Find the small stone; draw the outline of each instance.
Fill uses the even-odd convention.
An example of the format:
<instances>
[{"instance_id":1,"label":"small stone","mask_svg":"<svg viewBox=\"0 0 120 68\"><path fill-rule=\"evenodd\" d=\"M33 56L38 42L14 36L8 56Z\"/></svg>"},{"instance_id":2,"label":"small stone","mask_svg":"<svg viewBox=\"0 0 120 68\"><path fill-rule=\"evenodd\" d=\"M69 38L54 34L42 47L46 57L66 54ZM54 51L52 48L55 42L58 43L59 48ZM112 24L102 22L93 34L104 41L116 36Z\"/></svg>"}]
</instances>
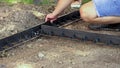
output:
<instances>
[{"instance_id":1,"label":"small stone","mask_svg":"<svg viewBox=\"0 0 120 68\"><path fill-rule=\"evenodd\" d=\"M75 65L75 62L71 62L72 65Z\"/></svg>"},{"instance_id":2,"label":"small stone","mask_svg":"<svg viewBox=\"0 0 120 68\"><path fill-rule=\"evenodd\" d=\"M3 20L3 17L0 17L0 20Z\"/></svg>"},{"instance_id":3,"label":"small stone","mask_svg":"<svg viewBox=\"0 0 120 68\"><path fill-rule=\"evenodd\" d=\"M16 65L17 66L13 68L33 68L35 67L31 64L25 63L19 63Z\"/></svg>"},{"instance_id":4,"label":"small stone","mask_svg":"<svg viewBox=\"0 0 120 68\"><path fill-rule=\"evenodd\" d=\"M11 54L7 54L7 57L11 56Z\"/></svg>"},{"instance_id":5,"label":"small stone","mask_svg":"<svg viewBox=\"0 0 120 68\"><path fill-rule=\"evenodd\" d=\"M59 64L63 64L63 62L62 61L58 61Z\"/></svg>"},{"instance_id":6,"label":"small stone","mask_svg":"<svg viewBox=\"0 0 120 68\"><path fill-rule=\"evenodd\" d=\"M11 53L11 56L14 56L15 54L16 53Z\"/></svg>"},{"instance_id":7,"label":"small stone","mask_svg":"<svg viewBox=\"0 0 120 68\"><path fill-rule=\"evenodd\" d=\"M69 62L73 65L75 65L75 61L74 63L71 59Z\"/></svg>"},{"instance_id":8,"label":"small stone","mask_svg":"<svg viewBox=\"0 0 120 68\"><path fill-rule=\"evenodd\" d=\"M30 44L27 45L28 48L32 48L32 45Z\"/></svg>"},{"instance_id":9,"label":"small stone","mask_svg":"<svg viewBox=\"0 0 120 68\"><path fill-rule=\"evenodd\" d=\"M38 17L39 17L46 15L37 11L32 11L33 14Z\"/></svg>"},{"instance_id":10,"label":"small stone","mask_svg":"<svg viewBox=\"0 0 120 68\"><path fill-rule=\"evenodd\" d=\"M89 52L82 51L78 50L76 50L74 51L75 55L76 55L85 57L89 55L91 53Z\"/></svg>"},{"instance_id":11,"label":"small stone","mask_svg":"<svg viewBox=\"0 0 120 68\"><path fill-rule=\"evenodd\" d=\"M38 55L39 58L42 58L46 56L44 54L40 52Z\"/></svg>"},{"instance_id":12,"label":"small stone","mask_svg":"<svg viewBox=\"0 0 120 68\"><path fill-rule=\"evenodd\" d=\"M44 46L40 44L39 46L41 47Z\"/></svg>"}]
</instances>

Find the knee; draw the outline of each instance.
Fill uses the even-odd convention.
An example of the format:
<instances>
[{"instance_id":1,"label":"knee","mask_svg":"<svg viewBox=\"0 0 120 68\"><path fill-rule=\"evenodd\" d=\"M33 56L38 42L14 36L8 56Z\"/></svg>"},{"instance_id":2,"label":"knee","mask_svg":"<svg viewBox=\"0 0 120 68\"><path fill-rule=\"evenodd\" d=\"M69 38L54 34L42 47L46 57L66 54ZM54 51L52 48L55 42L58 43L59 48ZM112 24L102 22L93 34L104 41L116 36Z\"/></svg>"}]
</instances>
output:
<instances>
[{"instance_id":1,"label":"knee","mask_svg":"<svg viewBox=\"0 0 120 68\"><path fill-rule=\"evenodd\" d=\"M83 5L80 9L80 11L81 17L84 21L89 22L90 20L88 13L88 12L84 7Z\"/></svg>"},{"instance_id":2,"label":"knee","mask_svg":"<svg viewBox=\"0 0 120 68\"><path fill-rule=\"evenodd\" d=\"M93 22L95 18L96 17L93 17L91 13L88 11L90 10L85 7L83 5L80 9L81 18L85 21L88 22Z\"/></svg>"}]
</instances>

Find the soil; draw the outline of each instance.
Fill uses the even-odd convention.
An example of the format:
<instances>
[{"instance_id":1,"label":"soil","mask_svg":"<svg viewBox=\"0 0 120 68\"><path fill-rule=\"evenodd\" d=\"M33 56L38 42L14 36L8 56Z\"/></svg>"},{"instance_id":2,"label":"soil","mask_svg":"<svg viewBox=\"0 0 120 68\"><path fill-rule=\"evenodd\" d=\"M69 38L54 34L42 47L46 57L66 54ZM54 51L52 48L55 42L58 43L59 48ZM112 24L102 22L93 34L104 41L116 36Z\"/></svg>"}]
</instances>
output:
<instances>
[{"instance_id":1,"label":"soil","mask_svg":"<svg viewBox=\"0 0 120 68\"><path fill-rule=\"evenodd\" d=\"M120 36L120 31L112 31L114 30L109 31L101 30L99 31L95 30L97 31L92 30L91 31L88 27L90 23L84 22L83 20L79 20L81 21L74 22L71 24L63 27L63 28L68 29L74 30L83 31L95 33L104 34L111 35Z\"/></svg>"},{"instance_id":2,"label":"soil","mask_svg":"<svg viewBox=\"0 0 120 68\"><path fill-rule=\"evenodd\" d=\"M40 6L30 5L20 4L10 5L4 4L2 5L1 3L0 8L1 8L0 13L0 30L1 28L0 33L0 38L3 38L14 34L22 31L29 28L36 26L36 25L44 23L44 21L45 15L53 11L54 9L54 5L48 6L49 5ZM62 14L68 13L66 11L72 11L71 9L68 9Z\"/></svg>"},{"instance_id":3,"label":"soil","mask_svg":"<svg viewBox=\"0 0 120 68\"><path fill-rule=\"evenodd\" d=\"M56 37L44 36L30 42L28 42L18 47L7 52L7 56L5 57L0 58L0 68L120 68L120 47L108 46L104 44L97 44L90 42L85 42L78 40L74 40L66 38ZM42 6L28 5L20 4L10 5L2 4L4 5L0 5L0 38L3 38L11 35L24 30L32 27L36 25L40 24L44 22L44 15L45 15L50 12L53 11L54 7L55 6ZM87 29L84 27L79 27L78 24L70 25L65 28L72 29L76 29L82 28ZM37 14L40 14L40 19L36 18L37 17L33 14L36 13L37 11ZM65 11L64 14L68 12L73 10L69 9ZM41 17L41 13L43 14ZM33 12L34 10L34 13Z\"/></svg>"}]
</instances>

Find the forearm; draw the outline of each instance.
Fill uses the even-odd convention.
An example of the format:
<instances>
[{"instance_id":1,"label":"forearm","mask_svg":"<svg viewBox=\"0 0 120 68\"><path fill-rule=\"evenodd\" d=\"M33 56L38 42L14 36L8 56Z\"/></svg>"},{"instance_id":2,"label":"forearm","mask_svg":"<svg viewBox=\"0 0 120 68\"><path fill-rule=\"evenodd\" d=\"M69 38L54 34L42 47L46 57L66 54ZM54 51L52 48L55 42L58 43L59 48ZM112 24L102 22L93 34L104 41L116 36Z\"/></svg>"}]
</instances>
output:
<instances>
[{"instance_id":1,"label":"forearm","mask_svg":"<svg viewBox=\"0 0 120 68\"><path fill-rule=\"evenodd\" d=\"M54 15L56 16L60 14L64 9L65 11L65 7L66 8L71 4L73 0L59 0L57 5L54 11L53 12Z\"/></svg>"}]
</instances>

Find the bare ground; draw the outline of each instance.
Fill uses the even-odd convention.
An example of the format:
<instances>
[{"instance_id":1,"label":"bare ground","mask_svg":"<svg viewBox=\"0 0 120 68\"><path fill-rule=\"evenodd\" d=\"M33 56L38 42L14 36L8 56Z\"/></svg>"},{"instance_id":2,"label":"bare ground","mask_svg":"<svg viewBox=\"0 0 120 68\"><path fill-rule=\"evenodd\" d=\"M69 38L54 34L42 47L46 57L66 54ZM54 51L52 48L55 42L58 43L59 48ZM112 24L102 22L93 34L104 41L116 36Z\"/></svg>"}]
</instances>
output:
<instances>
[{"instance_id":1,"label":"bare ground","mask_svg":"<svg viewBox=\"0 0 120 68\"><path fill-rule=\"evenodd\" d=\"M7 57L0 58L0 68L120 68L120 48L118 47L111 46L107 46L104 44L97 44L90 42L85 42L78 40L73 40L66 38L55 37L43 36L45 37L40 37L40 38L30 42L24 44L15 49L11 50L7 53ZM0 33L1 38L17 33L13 31L17 30L17 32L27 29L31 27L40 23L40 20L35 18L35 16L30 16L33 14L29 11L34 10L32 9L33 4L31 7L18 4L20 5L14 5L10 7L5 5L4 4L4 8L2 4L0 7L2 10L2 8L5 9L5 11L0 10L1 18L0 23L1 27L1 31L6 25L8 27ZM48 13L47 9L44 10L41 9L41 7L36 6L33 7L34 9L35 7L40 8L33 11L37 11L42 13ZM69 26L65 28L75 29L79 29L77 25L75 26L77 27ZM18 10L12 11L14 10L10 8L12 8L16 9L17 6L17 9ZM10 15L6 13L10 12L11 11ZM12 28L12 31L7 29L9 29ZM6 7L9 11L8 10L6 12ZM16 15L18 17L16 20ZM20 9L19 11L18 9L19 7ZM23 15L24 15L26 16L20 16ZM10 23L11 21L12 23L12 24ZM14 30L13 27L13 25L14 26ZM24 14L29 14L27 15ZM15 15L15 18L12 17L14 17ZM15 24L16 24L18 25L14 25ZM46 12L44 11L46 10ZM42 19L41 21L43 21ZM6 14L3 14L4 13ZM24 17L26 18L23 18ZM6 34L8 35L5 35Z\"/></svg>"}]
</instances>

